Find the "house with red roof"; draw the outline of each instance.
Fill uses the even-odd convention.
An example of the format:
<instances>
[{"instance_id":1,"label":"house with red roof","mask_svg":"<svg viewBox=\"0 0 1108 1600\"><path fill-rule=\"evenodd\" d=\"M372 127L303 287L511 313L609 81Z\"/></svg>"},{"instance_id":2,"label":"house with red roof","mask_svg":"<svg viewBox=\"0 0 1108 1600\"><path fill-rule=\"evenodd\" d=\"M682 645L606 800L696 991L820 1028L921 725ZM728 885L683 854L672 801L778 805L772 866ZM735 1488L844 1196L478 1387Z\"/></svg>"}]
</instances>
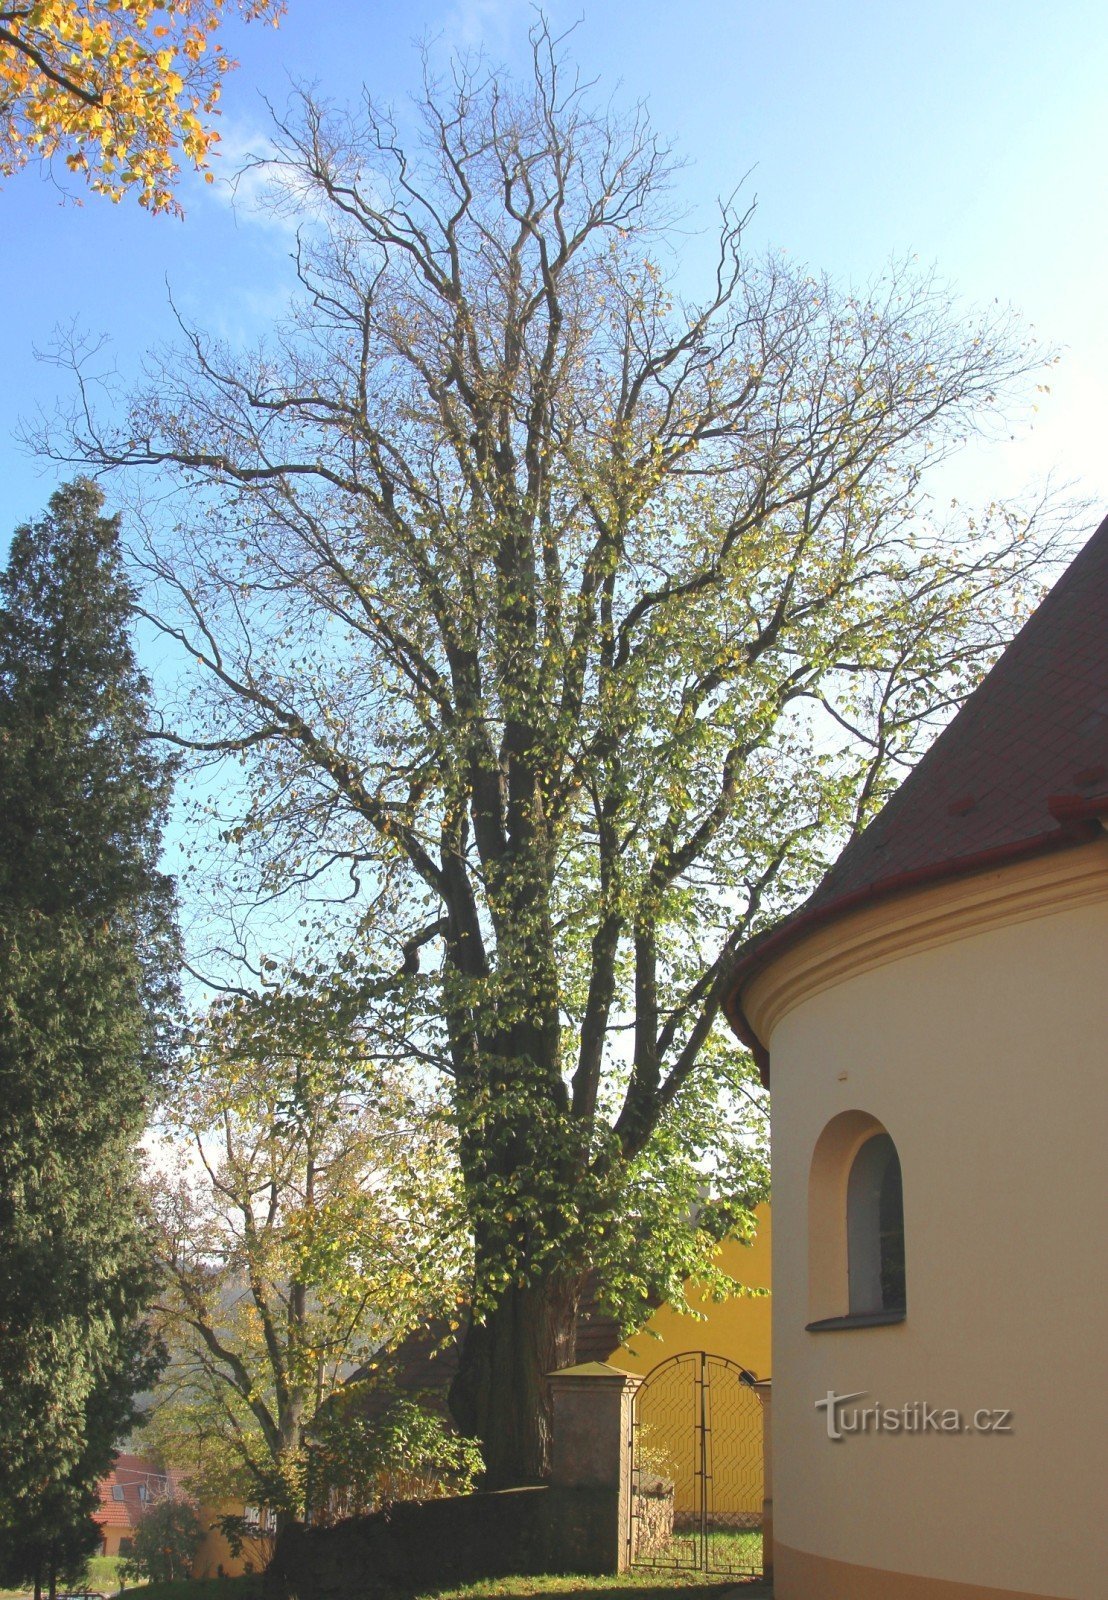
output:
<instances>
[{"instance_id":1,"label":"house with red roof","mask_svg":"<svg viewBox=\"0 0 1108 1600\"><path fill-rule=\"evenodd\" d=\"M729 1018L772 1084L775 1595L781 1600L1101 1600L1108 1596L1108 1407L1105 1398L1108 1268L1102 1238L1108 1201L1108 534L1106 520L912 774L794 916L743 951L728 1000Z\"/></svg>"},{"instance_id":2,"label":"house with red roof","mask_svg":"<svg viewBox=\"0 0 1108 1600\"><path fill-rule=\"evenodd\" d=\"M122 1454L117 1457L110 1474L98 1484L100 1505L94 1517L101 1530L101 1554L111 1556L130 1555L135 1528L148 1506L169 1496L174 1490L172 1475L151 1460L132 1454Z\"/></svg>"},{"instance_id":3,"label":"house with red roof","mask_svg":"<svg viewBox=\"0 0 1108 1600\"><path fill-rule=\"evenodd\" d=\"M119 1454L110 1473L98 1485L100 1504L93 1517L101 1529L101 1555L127 1557L131 1552L135 1529L149 1507L166 1498L186 1496L181 1473L173 1467L167 1469L150 1459L131 1454ZM248 1571L260 1571L267 1562L275 1526L272 1513L237 1502L217 1507L197 1506L202 1533L193 1561L193 1578L236 1576ZM234 1552L218 1524L223 1513L241 1517L249 1529L257 1530L242 1540L242 1548Z\"/></svg>"}]
</instances>

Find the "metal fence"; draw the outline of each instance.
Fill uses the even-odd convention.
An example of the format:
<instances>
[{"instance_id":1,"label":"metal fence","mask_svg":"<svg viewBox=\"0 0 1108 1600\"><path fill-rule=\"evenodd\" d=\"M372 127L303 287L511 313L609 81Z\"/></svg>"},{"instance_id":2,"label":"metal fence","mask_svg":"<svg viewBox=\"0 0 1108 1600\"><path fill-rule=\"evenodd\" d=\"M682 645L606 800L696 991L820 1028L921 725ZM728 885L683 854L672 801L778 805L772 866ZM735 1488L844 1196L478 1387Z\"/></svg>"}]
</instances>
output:
<instances>
[{"instance_id":1,"label":"metal fence","mask_svg":"<svg viewBox=\"0 0 1108 1600\"><path fill-rule=\"evenodd\" d=\"M764 1481L762 1407L753 1374L731 1360L703 1352L686 1352L663 1361L647 1377L636 1394L629 1447L632 1455L630 1518L628 1532L630 1562L636 1567L703 1571L750 1578L763 1573L762 1528Z\"/></svg>"}]
</instances>

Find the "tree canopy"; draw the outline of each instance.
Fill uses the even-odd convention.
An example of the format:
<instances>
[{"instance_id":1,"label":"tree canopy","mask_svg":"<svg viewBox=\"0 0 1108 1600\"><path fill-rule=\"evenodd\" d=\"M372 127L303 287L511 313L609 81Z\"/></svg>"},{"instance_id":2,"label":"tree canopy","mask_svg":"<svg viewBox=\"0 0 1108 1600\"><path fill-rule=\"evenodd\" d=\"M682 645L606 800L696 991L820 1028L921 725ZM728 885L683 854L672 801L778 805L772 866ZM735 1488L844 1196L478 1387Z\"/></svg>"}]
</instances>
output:
<instances>
[{"instance_id":1,"label":"tree canopy","mask_svg":"<svg viewBox=\"0 0 1108 1600\"><path fill-rule=\"evenodd\" d=\"M45 518L17 530L0 587L0 1105L0 1551L29 1550L36 1528L54 1565L70 1529L78 1545L88 1534L94 1486L133 1421L135 1394L149 1383L161 1361L143 1314L154 1284L152 1240L138 1200L136 1150L152 1088L172 1053L176 988L176 935L172 886L158 871L160 832L169 793L171 770L146 744L147 686L136 667L129 638L132 596L121 566L118 519L101 516L102 495L90 482L78 482L55 493Z\"/></svg>"},{"instance_id":2,"label":"tree canopy","mask_svg":"<svg viewBox=\"0 0 1108 1600\"><path fill-rule=\"evenodd\" d=\"M370 1378L378 1349L428 1318L455 1316L466 1254L457 1216L451 1130L441 1105L367 1059L354 1030L342 1039L332 1017L321 1023L292 986L270 998L229 998L214 1006L199 1029L164 1119L170 1145L193 1161L176 1186L157 1176L153 1202L160 1224L163 1283L156 1314L172 1359L155 1396L150 1436L199 1493L213 1502L235 1498L297 1516L328 1498L327 1459L351 1454L343 1441L363 1442L355 1391Z\"/></svg>"},{"instance_id":3,"label":"tree canopy","mask_svg":"<svg viewBox=\"0 0 1108 1600\"><path fill-rule=\"evenodd\" d=\"M228 0L53 0L0 0L0 173L10 174L34 158L48 159L62 151L69 171L83 174L92 190L117 201L134 188L142 205L154 211L180 210L172 192L183 160L202 170L218 137L213 124L224 76L234 64L214 37ZM249 19L266 18L275 22L284 8L280 0L231 0L232 8Z\"/></svg>"},{"instance_id":4,"label":"tree canopy","mask_svg":"<svg viewBox=\"0 0 1108 1600\"><path fill-rule=\"evenodd\" d=\"M797 901L987 666L1034 592L1050 540L1033 517L1005 507L942 518L926 492L926 471L962 442L1041 358L1003 311L967 316L934 279L900 266L858 291L746 247L747 211L726 202L704 293L689 298L668 191L674 161L641 112L598 111L540 22L529 79L516 84L476 61L427 86L411 140L372 102L347 118L308 99L278 134L293 193L312 206L296 259L300 293L290 317L257 352L234 352L195 329L115 426L80 415L65 453L103 465L158 469L163 496L142 553L149 615L186 651L192 672L168 736L203 760L240 762L224 842L257 871L259 895L325 899L335 957L360 970L366 1009L444 1080L451 1095L474 1259L471 1323L452 1405L483 1443L492 1484L533 1479L547 1459L544 1372L570 1358L577 1299L589 1268L628 1321L651 1288L673 1289L765 1191L751 1064L717 1026L730 967L743 941Z\"/></svg>"}]
</instances>

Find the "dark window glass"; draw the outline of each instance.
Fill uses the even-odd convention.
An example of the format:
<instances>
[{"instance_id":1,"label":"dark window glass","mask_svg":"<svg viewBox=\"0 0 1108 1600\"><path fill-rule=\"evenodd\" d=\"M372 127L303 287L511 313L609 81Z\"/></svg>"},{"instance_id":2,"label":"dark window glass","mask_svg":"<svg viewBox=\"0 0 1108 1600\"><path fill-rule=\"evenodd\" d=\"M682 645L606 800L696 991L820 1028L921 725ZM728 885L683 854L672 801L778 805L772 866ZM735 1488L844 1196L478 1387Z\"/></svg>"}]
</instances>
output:
<instances>
[{"instance_id":1,"label":"dark window glass","mask_svg":"<svg viewBox=\"0 0 1108 1600\"><path fill-rule=\"evenodd\" d=\"M905 1248L901 1166L894 1142L887 1134L879 1133L866 1140L856 1154L848 1180L847 1205L849 1284L849 1306L852 1316L906 1310Z\"/></svg>"},{"instance_id":2,"label":"dark window glass","mask_svg":"<svg viewBox=\"0 0 1108 1600\"><path fill-rule=\"evenodd\" d=\"M880 1239L880 1269L882 1310L902 1310L906 1307L905 1245L901 1165L895 1147L890 1139L890 1149L881 1184L879 1205Z\"/></svg>"}]
</instances>

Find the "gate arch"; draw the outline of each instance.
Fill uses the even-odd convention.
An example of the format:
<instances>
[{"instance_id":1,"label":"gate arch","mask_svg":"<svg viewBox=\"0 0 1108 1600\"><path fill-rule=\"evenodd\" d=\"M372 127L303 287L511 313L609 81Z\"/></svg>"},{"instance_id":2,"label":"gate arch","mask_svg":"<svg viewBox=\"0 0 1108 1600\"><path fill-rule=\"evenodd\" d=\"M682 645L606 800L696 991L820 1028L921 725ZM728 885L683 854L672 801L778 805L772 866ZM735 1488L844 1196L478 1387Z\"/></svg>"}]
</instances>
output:
<instances>
[{"instance_id":1,"label":"gate arch","mask_svg":"<svg viewBox=\"0 0 1108 1600\"><path fill-rule=\"evenodd\" d=\"M754 1373L728 1358L700 1351L679 1353L659 1363L645 1378L633 1399L631 1435L631 1486L628 1543L629 1562L634 1566L746 1575L761 1575L764 1478L762 1405Z\"/></svg>"}]
</instances>

